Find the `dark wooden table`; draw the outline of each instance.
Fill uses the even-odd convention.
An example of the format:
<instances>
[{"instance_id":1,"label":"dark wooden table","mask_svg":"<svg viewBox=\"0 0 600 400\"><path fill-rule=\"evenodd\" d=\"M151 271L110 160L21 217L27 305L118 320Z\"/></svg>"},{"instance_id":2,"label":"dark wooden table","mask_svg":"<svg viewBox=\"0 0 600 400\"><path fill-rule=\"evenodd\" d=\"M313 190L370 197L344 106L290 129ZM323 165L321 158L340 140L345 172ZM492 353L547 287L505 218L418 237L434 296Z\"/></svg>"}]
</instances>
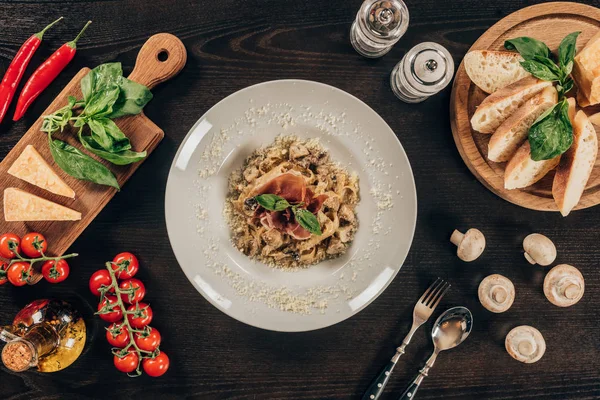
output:
<instances>
[{"instance_id":1,"label":"dark wooden table","mask_svg":"<svg viewBox=\"0 0 600 400\"><path fill-rule=\"evenodd\" d=\"M554 213L533 212L513 205L488 192L465 167L455 147L450 130L448 111L450 88L421 104L407 105L395 99L388 84L389 72L409 48L423 41L436 41L449 49L457 64L477 37L503 16L535 2L510 0L408 1L411 23L407 33L389 54L377 61L359 57L349 44L348 32L361 0L299 1L267 0L239 1L144 0L59 2L26 0L17 2L0 1L0 74L4 70L25 38L61 14L67 19L50 33L31 65L36 65L58 46L73 36L88 18L95 22L81 41L76 59L19 123L5 122L0 128L0 153L3 157L61 89L81 67L120 60L130 72L140 46L153 32L172 32L185 42L189 55L187 66L178 77L154 90L155 98L147 107L147 115L163 128L167 136L159 147L71 248L82 255L72 262L72 276L63 284L51 286L45 283L26 288L0 287L0 323L8 323L25 303L43 296L71 298L90 314L94 301L86 286L90 275L116 253L127 249L139 255L143 267L139 275L146 284L155 314L155 326L163 333L163 349L170 355L172 367L165 377L130 379L115 370L101 324L88 319L95 333L85 353L70 369L49 376L34 372L12 374L0 368L0 399L172 398L227 399L337 399L358 398L408 330L413 304L431 280L440 275L452 281L453 288L439 308L462 304L474 311L475 325L470 338L458 349L442 354L418 395L420 399L567 399L600 399L600 233L600 207L576 212L565 219ZM336 86L366 102L385 119L399 137L411 162L418 190L419 214L414 243L403 268L389 288L360 314L333 327L311 332L293 334L265 331L247 326L221 313L199 295L180 270L168 242L163 211L165 183L173 155L189 128L208 108L226 96L253 83L286 78L310 79ZM532 232L542 232L556 241L559 262L576 265L586 278L586 292L580 304L564 310L551 305L541 292L545 268L525 264L520 248L523 237ZM536 364L526 365L511 359L504 349L504 336L514 325L530 324L542 331L547 343L547 354ZM479 280L492 272L508 276L516 285L517 299L508 313L494 315L482 308L476 297ZM397 398L431 351L427 324L417 334L391 379L385 398ZM448 239L453 228L481 228L489 244L482 258L471 264L459 262Z\"/></svg>"}]
</instances>

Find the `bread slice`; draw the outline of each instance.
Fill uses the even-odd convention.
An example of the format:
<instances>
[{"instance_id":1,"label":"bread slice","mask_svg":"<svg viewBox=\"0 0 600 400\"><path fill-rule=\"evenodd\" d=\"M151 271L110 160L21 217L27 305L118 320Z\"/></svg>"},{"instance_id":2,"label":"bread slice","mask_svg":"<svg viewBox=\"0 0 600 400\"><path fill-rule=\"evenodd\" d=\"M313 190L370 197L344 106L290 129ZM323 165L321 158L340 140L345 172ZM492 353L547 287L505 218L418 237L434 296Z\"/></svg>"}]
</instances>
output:
<instances>
[{"instance_id":1,"label":"bread slice","mask_svg":"<svg viewBox=\"0 0 600 400\"><path fill-rule=\"evenodd\" d=\"M596 132L592 124L584 112L580 110L572 121L574 138L573 144L569 150L563 154L562 159L553 182L552 193L559 210L563 216L567 216L570 212L578 203L584 191L596 161L598 149L598 141Z\"/></svg>"},{"instance_id":2,"label":"bread slice","mask_svg":"<svg viewBox=\"0 0 600 400\"><path fill-rule=\"evenodd\" d=\"M39 187L55 194L72 198L75 198L75 193L59 176L44 159L32 145L28 145L19 156L7 171L10 174L31 184Z\"/></svg>"},{"instance_id":3,"label":"bread slice","mask_svg":"<svg viewBox=\"0 0 600 400\"><path fill-rule=\"evenodd\" d=\"M485 92L491 94L504 87L530 75L530 74L521 67L520 62L525 60L517 53L513 52L499 51L475 50L466 54L463 61L466 72L472 82Z\"/></svg>"},{"instance_id":4,"label":"bread slice","mask_svg":"<svg viewBox=\"0 0 600 400\"><path fill-rule=\"evenodd\" d=\"M546 174L557 166L561 157L559 156L549 160L534 161L531 157L530 152L530 146L529 141L525 141L524 143L517 151L508 163L506 167L504 180L505 188L510 190L514 189L523 188L532 185L544 177Z\"/></svg>"},{"instance_id":5,"label":"bread slice","mask_svg":"<svg viewBox=\"0 0 600 400\"><path fill-rule=\"evenodd\" d=\"M509 160L527 137L529 129L538 117L551 107L557 102L558 96L556 89L552 86L549 86L526 102L513 114L503 122L492 136L488 144L488 159L497 162L504 162Z\"/></svg>"},{"instance_id":6,"label":"bread slice","mask_svg":"<svg viewBox=\"0 0 600 400\"><path fill-rule=\"evenodd\" d=\"M587 107L587 106L600 103L600 32L590 39L584 48L575 56L572 74L574 80L578 88L578 102L581 107Z\"/></svg>"},{"instance_id":7,"label":"bread slice","mask_svg":"<svg viewBox=\"0 0 600 400\"><path fill-rule=\"evenodd\" d=\"M81 213L16 188L6 188L4 192L4 216L6 221L72 221L81 219Z\"/></svg>"},{"instance_id":8,"label":"bread slice","mask_svg":"<svg viewBox=\"0 0 600 400\"><path fill-rule=\"evenodd\" d=\"M499 90L487 97L478 107L471 120L472 129L482 133L492 133L517 109L532 97L547 87L552 86L552 82L541 80L531 76L522 79Z\"/></svg>"}]
</instances>

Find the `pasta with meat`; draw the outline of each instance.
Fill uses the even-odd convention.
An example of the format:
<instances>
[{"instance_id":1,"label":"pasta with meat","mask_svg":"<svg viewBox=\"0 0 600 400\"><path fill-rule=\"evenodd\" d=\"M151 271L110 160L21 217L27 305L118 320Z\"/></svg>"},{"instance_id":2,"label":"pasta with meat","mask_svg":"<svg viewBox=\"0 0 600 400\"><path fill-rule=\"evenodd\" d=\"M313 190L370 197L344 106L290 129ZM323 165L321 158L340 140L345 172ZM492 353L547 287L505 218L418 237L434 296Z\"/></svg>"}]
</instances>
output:
<instances>
[{"instance_id":1,"label":"pasta with meat","mask_svg":"<svg viewBox=\"0 0 600 400\"><path fill-rule=\"evenodd\" d=\"M358 226L356 207L360 199L357 173L351 173L330 159L329 153L322 147L317 139L302 140L294 136L279 136L272 145L257 149L246 160L241 170L234 171L230 177L225 212L232 234L232 242L242 252L269 265L284 268L292 268L313 265L325 259L338 257L346 252L353 239ZM258 201L262 195L274 195L285 200L288 207L276 210L264 208ZM318 221L320 232L311 231L302 217L296 218L299 209L314 215L313 221Z\"/></svg>"}]
</instances>

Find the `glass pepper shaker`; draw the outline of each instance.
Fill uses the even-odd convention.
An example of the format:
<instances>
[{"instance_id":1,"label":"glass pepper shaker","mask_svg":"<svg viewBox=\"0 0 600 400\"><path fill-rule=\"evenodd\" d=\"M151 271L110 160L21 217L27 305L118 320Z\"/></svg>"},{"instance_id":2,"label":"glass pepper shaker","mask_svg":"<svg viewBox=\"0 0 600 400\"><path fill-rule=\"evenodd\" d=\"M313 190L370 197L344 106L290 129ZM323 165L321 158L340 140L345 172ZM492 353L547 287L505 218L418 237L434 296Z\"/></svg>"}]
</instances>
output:
<instances>
[{"instance_id":1,"label":"glass pepper shaker","mask_svg":"<svg viewBox=\"0 0 600 400\"><path fill-rule=\"evenodd\" d=\"M391 87L395 95L401 100L408 103L416 103L421 102L445 88L450 82L454 74L454 63L452 57L445 47L433 42L423 42L410 49L398 64L394 68L391 74L390 81Z\"/></svg>"},{"instance_id":2,"label":"glass pepper shaker","mask_svg":"<svg viewBox=\"0 0 600 400\"><path fill-rule=\"evenodd\" d=\"M351 28L350 35L351 42L355 50L360 54L369 58L375 58L380 57L390 51L392 47L404 34L408 28L409 20L409 15L408 10L405 4L402 0L365 0L362 5Z\"/></svg>"}]
</instances>

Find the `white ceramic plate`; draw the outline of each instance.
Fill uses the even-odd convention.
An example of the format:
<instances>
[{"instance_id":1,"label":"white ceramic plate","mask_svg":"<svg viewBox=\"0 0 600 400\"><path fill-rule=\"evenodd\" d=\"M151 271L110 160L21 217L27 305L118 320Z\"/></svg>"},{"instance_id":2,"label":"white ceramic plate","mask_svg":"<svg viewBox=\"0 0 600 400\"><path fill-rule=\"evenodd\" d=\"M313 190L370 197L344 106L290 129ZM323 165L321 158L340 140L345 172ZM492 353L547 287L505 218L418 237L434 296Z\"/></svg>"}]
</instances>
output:
<instances>
[{"instance_id":1,"label":"white ceramic plate","mask_svg":"<svg viewBox=\"0 0 600 400\"><path fill-rule=\"evenodd\" d=\"M345 92L321 83L299 80L280 80L255 85L232 94L211 108L194 126L185 138L174 159L167 183L165 204L166 222L170 241L181 268L198 291L212 304L231 317L259 328L281 331L306 331L330 326L356 314L382 293L399 271L410 248L416 223L417 207L414 179L406 154L390 127L367 105ZM236 249L230 242L228 226L223 215L228 177L235 168L240 168L246 157L258 147L272 143L275 136L293 134L303 138L318 137L334 159L359 174L361 200L357 209L359 227L353 244L345 256L296 271L279 270L251 260Z\"/></svg>"}]
</instances>

